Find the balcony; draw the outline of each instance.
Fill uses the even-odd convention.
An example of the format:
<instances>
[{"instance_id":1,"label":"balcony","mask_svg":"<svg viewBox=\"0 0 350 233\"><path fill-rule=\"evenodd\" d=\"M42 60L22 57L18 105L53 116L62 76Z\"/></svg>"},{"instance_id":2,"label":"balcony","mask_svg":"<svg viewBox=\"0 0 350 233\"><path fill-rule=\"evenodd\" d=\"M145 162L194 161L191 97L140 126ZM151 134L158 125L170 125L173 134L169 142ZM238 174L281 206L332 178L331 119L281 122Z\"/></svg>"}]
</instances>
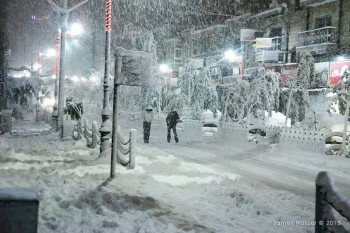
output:
<instances>
[{"instance_id":1,"label":"balcony","mask_svg":"<svg viewBox=\"0 0 350 233\"><path fill-rule=\"evenodd\" d=\"M272 41L265 47L256 47L255 50L255 61L258 62L274 62L278 63L283 61L284 53L286 53L284 47L285 42L285 38L284 36L282 37L278 37L268 38Z\"/></svg>"},{"instance_id":2,"label":"balcony","mask_svg":"<svg viewBox=\"0 0 350 233\"><path fill-rule=\"evenodd\" d=\"M313 51L319 54L327 53L327 49L335 46L337 42L338 36L336 27L332 27L328 26L329 27L325 27L302 32L299 32L298 37L298 44L297 49L307 50L309 51Z\"/></svg>"},{"instance_id":3,"label":"balcony","mask_svg":"<svg viewBox=\"0 0 350 233\"><path fill-rule=\"evenodd\" d=\"M304 6L315 7L329 3L338 1L336 0L301 0L300 2L300 6Z\"/></svg>"}]
</instances>

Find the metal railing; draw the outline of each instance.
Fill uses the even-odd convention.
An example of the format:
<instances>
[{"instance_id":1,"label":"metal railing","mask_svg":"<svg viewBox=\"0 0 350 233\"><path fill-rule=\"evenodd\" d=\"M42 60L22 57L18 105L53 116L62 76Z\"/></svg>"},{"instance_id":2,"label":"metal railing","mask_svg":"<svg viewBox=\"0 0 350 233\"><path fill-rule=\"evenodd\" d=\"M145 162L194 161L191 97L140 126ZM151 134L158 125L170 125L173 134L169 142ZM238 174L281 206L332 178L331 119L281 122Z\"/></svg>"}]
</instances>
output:
<instances>
[{"instance_id":1,"label":"metal railing","mask_svg":"<svg viewBox=\"0 0 350 233\"><path fill-rule=\"evenodd\" d=\"M308 31L299 32L298 37L298 47L312 46L316 45L327 44L333 44L337 43L338 34L337 33L337 28L335 27L328 26L322 28L310 30Z\"/></svg>"},{"instance_id":2,"label":"metal railing","mask_svg":"<svg viewBox=\"0 0 350 233\"><path fill-rule=\"evenodd\" d=\"M349 232L342 224L342 222L333 216L333 209L350 222L350 206L349 202L338 194L334 189L333 184L327 172L322 171L317 174L316 180L316 191L315 214L315 233L324 233L328 232L339 233L344 233Z\"/></svg>"},{"instance_id":3,"label":"metal railing","mask_svg":"<svg viewBox=\"0 0 350 233\"><path fill-rule=\"evenodd\" d=\"M283 41L285 37L274 37L270 39L272 40L271 43L271 47L262 48L258 48L256 49L256 53L260 53L264 50L265 50L282 51L283 49Z\"/></svg>"}]
</instances>

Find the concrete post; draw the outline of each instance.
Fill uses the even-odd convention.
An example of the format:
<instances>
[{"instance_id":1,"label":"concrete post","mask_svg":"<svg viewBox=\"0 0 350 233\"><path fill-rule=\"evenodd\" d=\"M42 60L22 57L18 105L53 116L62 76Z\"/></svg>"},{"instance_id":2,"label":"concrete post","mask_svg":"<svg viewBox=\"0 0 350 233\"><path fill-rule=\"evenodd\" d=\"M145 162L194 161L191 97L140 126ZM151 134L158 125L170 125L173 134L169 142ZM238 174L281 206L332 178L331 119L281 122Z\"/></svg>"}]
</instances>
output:
<instances>
[{"instance_id":1,"label":"concrete post","mask_svg":"<svg viewBox=\"0 0 350 233\"><path fill-rule=\"evenodd\" d=\"M121 75L122 59L122 57L117 54L116 53L115 70L114 87L113 108L113 122L112 139L112 143L111 162L111 166L110 177L113 178L115 177L115 171L116 161L118 150L118 100L119 90L118 92L119 86L119 79Z\"/></svg>"}]
</instances>

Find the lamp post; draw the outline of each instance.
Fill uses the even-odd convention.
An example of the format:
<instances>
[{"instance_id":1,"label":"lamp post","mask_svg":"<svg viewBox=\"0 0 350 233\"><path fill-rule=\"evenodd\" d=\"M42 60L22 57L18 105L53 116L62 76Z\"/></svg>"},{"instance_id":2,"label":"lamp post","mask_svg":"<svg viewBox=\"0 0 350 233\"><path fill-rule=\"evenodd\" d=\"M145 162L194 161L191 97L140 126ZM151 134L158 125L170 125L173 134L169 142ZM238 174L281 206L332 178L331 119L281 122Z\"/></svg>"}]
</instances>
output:
<instances>
[{"instance_id":1,"label":"lamp post","mask_svg":"<svg viewBox=\"0 0 350 233\"><path fill-rule=\"evenodd\" d=\"M61 35L61 31L59 28L58 33L58 35L56 39L56 44L55 46L56 50L56 54L55 73L56 76L55 81L54 98L55 102L54 103L52 116L53 118L54 129L57 133L58 129L58 93L59 79L59 75L60 57L60 51Z\"/></svg>"},{"instance_id":2,"label":"lamp post","mask_svg":"<svg viewBox=\"0 0 350 233\"><path fill-rule=\"evenodd\" d=\"M112 4L111 0L106 0L105 26L106 37L105 52L105 67L103 89L104 93L103 100L102 121L101 127L99 130L101 135L100 156L104 156L108 150L109 146L109 140L111 136L112 124L110 118L111 112L109 102L109 98L110 84L109 80L110 68L110 61L111 39L111 22Z\"/></svg>"},{"instance_id":3,"label":"lamp post","mask_svg":"<svg viewBox=\"0 0 350 233\"><path fill-rule=\"evenodd\" d=\"M60 23L61 32L60 49L60 60L59 67L60 65L59 73L58 106L58 129L60 133L60 137L63 138L64 136L63 116L64 114L64 90L65 70L65 52L67 32L67 25L68 17L69 13L84 4L88 2L88 0L85 0L76 5L75 6L68 9L67 6L67 0L64 1L64 6L63 8L59 7L56 3L53 2L53 0L47 0L47 1L50 5L53 11L54 11L60 15L61 22Z\"/></svg>"},{"instance_id":4,"label":"lamp post","mask_svg":"<svg viewBox=\"0 0 350 233\"><path fill-rule=\"evenodd\" d=\"M241 81L243 78L243 58L242 56L238 56L234 50L230 49L225 52L224 57L225 59L231 62L235 62L239 64L239 75Z\"/></svg>"},{"instance_id":5,"label":"lamp post","mask_svg":"<svg viewBox=\"0 0 350 233\"><path fill-rule=\"evenodd\" d=\"M61 13L61 33L60 54L60 60L59 62L60 66L59 70L58 101L58 130L60 133L60 137L63 138L64 136L63 126L64 104L64 90L65 70L65 50L67 31L67 26L68 14L66 13ZM67 0L65 0L64 8L66 9L67 7Z\"/></svg>"}]
</instances>

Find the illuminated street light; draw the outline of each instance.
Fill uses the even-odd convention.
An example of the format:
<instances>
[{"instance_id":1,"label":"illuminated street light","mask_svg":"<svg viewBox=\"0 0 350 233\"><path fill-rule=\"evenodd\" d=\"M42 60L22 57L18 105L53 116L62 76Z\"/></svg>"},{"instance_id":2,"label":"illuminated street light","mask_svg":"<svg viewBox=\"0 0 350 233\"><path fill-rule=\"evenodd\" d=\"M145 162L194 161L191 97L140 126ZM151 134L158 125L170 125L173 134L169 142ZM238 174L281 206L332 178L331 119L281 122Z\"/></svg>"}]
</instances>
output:
<instances>
[{"instance_id":1,"label":"illuminated street light","mask_svg":"<svg viewBox=\"0 0 350 233\"><path fill-rule=\"evenodd\" d=\"M60 137L63 138L64 136L64 120L63 122L65 96L64 85L65 81L65 52L66 46L67 28L67 24L69 13L79 7L88 2L88 0L84 0L76 5L68 9L68 0L64 0L63 7L59 7L53 0L47 0L51 7L53 11L55 11L60 17L60 24L61 34L59 58L60 58L59 65L59 74L58 97L58 110L57 114L58 124L58 128L60 133ZM75 33L81 31L80 27L74 26L73 28Z\"/></svg>"},{"instance_id":2,"label":"illuminated street light","mask_svg":"<svg viewBox=\"0 0 350 233\"><path fill-rule=\"evenodd\" d=\"M172 69L166 64L161 64L159 67L160 72L163 73L168 73L172 72Z\"/></svg>"},{"instance_id":3,"label":"illuminated street light","mask_svg":"<svg viewBox=\"0 0 350 233\"><path fill-rule=\"evenodd\" d=\"M234 50L230 49L228 50L224 53L224 55L225 59L231 62L234 62L239 61L243 58L242 57L237 55Z\"/></svg>"},{"instance_id":4,"label":"illuminated street light","mask_svg":"<svg viewBox=\"0 0 350 233\"><path fill-rule=\"evenodd\" d=\"M241 81L243 78L243 58L242 56L238 56L235 52L234 50L230 49L228 50L224 53L224 59L225 59L231 62L237 62L239 65L239 74Z\"/></svg>"},{"instance_id":5,"label":"illuminated street light","mask_svg":"<svg viewBox=\"0 0 350 233\"><path fill-rule=\"evenodd\" d=\"M83 26L79 23L73 23L71 26L70 30L68 32L69 35L73 37L81 35L84 31Z\"/></svg>"}]
</instances>

